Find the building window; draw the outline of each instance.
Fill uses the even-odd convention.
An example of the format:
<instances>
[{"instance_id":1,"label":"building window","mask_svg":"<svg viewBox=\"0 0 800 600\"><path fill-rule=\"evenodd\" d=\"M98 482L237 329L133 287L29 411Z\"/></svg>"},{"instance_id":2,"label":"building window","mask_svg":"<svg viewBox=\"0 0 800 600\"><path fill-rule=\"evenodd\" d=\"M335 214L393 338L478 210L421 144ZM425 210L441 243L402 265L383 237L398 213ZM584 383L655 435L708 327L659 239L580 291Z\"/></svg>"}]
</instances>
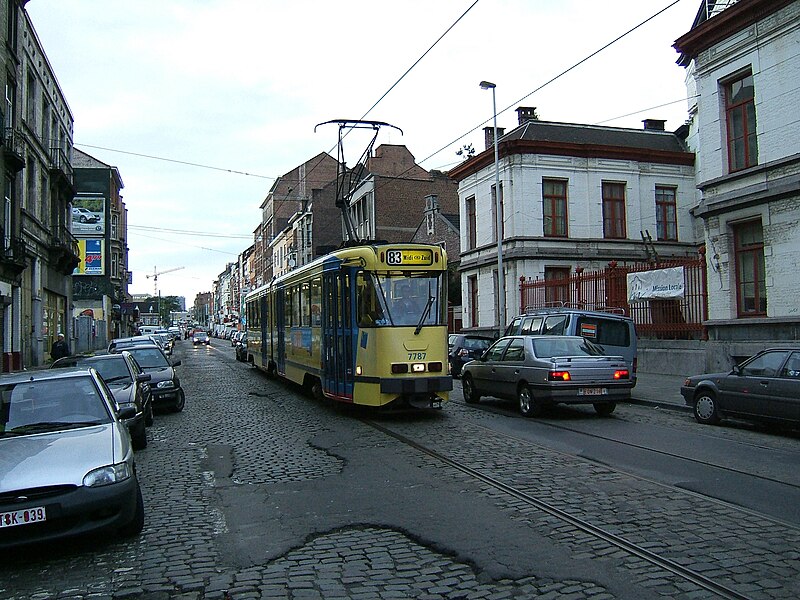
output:
<instances>
[{"instance_id":1,"label":"building window","mask_svg":"<svg viewBox=\"0 0 800 600\"><path fill-rule=\"evenodd\" d=\"M676 187L656 186L655 191L656 213L657 239L662 240L677 241L676 197Z\"/></svg>"},{"instance_id":2,"label":"building window","mask_svg":"<svg viewBox=\"0 0 800 600\"><path fill-rule=\"evenodd\" d=\"M5 177L5 191L3 211L2 215L3 221L2 226L3 250L7 249L11 246L12 226L12 199L13 179L7 176Z\"/></svg>"},{"instance_id":3,"label":"building window","mask_svg":"<svg viewBox=\"0 0 800 600\"><path fill-rule=\"evenodd\" d=\"M475 197L472 196L466 199L467 232L467 249L473 249L477 246L476 239L476 208Z\"/></svg>"},{"instance_id":4,"label":"building window","mask_svg":"<svg viewBox=\"0 0 800 600\"><path fill-rule=\"evenodd\" d=\"M605 238L616 239L624 239L626 236L625 217L625 183L611 182L602 182L602 189L603 232Z\"/></svg>"},{"instance_id":5,"label":"building window","mask_svg":"<svg viewBox=\"0 0 800 600\"><path fill-rule=\"evenodd\" d=\"M497 209L498 207L496 186L492 184L491 191L491 203L492 225L492 242L496 243L498 241L497 234ZM503 195L503 186L501 182L499 190L500 230L500 239L504 239L504 218Z\"/></svg>"},{"instance_id":6,"label":"building window","mask_svg":"<svg viewBox=\"0 0 800 600\"><path fill-rule=\"evenodd\" d=\"M555 180L543 179L543 197L544 237L568 237L567 224L567 181L563 180Z\"/></svg>"},{"instance_id":7,"label":"building window","mask_svg":"<svg viewBox=\"0 0 800 600\"><path fill-rule=\"evenodd\" d=\"M756 131L756 120L754 96L754 86L752 74L748 75L725 84L725 101L727 132L727 141L729 170L733 172L758 164L758 155Z\"/></svg>"},{"instance_id":8,"label":"building window","mask_svg":"<svg viewBox=\"0 0 800 600\"><path fill-rule=\"evenodd\" d=\"M34 74L30 69L27 73L27 87L26 116L28 124L31 130L35 131L36 127L36 112L37 108L36 101L36 79Z\"/></svg>"},{"instance_id":9,"label":"building window","mask_svg":"<svg viewBox=\"0 0 800 600\"><path fill-rule=\"evenodd\" d=\"M569 302L569 287L570 267L545 267L544 278L546 283L545 292L545 300L547 306L561 306Z\"/></svg>"},{"instance_id":10,"label":"building window","mask_svg":"<svg viewBox=\"0 0 800 600\"><path fill-rule=\"evenodd\" d=\"M112 214L111 219L111 236L112 240L118 239L118 226L119 216L116 214Z\"/></svg>"},{"instance_id":11,"label":"building window","mask_svg":"<svg viewBox=\"0 0 800 600\"><path fill-rule=\"evenodd\" d=\"M468 279L469 306L470 316L469 322L471 327L478 327L478 295L477 276L470 276Z\"/></svg>"},{"instance_id":12,"label":"building window","mask_svg":"<svg viewBox=\"0 0 800 600\"><path fill-rule=\"evenodd\" d=\"M753 221L733 227L735 250L737 301L738 315L744 317L766 315L767 311L763 233L760 221Z\"/></svg>"},{"instance_id":13,"label":"building window","mask_svg":"<svg viewBox=\"0 0 800 600\"><path fill-rule=\"evenodd\" d=\"M5 120L3 124L6 129L13 130L14 124L14 108L16 93L15 87L8 82L5 87L6 98L5 115Z\"/></svg>"}]
</instances>

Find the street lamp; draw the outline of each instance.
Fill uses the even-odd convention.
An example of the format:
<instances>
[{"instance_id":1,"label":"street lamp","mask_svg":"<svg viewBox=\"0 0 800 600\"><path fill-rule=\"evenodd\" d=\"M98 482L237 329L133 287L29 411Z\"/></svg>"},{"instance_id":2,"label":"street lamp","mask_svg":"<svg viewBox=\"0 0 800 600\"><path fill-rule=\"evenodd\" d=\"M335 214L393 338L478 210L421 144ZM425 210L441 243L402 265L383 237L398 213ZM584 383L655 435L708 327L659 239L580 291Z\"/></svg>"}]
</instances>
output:
<instances>
[{"instance_id":1,"label":"street lamp","mask_svg":"<svg viewBox=\"0 0 800 600\"><path fill-rule=\"evenodd\" d=\"M480 84L481 89L492 89L493 115L493 129L495 180L495 199L496 221L497 253L498 277L498 322L500 335L502 335L504 330L505 306L505 282L503 269L502 248L502 233L501 194L499 174L499 159L498 140L497 119L496 96L495 94L496 84L486 81L481 81Z\"/></svg>"}]
</instances>

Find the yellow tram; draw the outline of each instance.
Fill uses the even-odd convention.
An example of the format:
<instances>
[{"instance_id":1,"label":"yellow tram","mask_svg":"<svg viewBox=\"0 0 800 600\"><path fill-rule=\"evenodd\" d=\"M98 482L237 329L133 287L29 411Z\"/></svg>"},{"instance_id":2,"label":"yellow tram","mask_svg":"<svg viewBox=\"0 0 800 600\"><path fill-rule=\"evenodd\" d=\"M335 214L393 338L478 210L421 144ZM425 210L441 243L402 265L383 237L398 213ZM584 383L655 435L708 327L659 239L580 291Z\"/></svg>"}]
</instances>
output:
<instances>
[{"instance_id":1,"label":"yellow tram","mask_svg":"<svg viewBox=\"0 0 800 600\"><path fill-rule=\"evenodd\" d=\"M279 375L313 390L317 396L343 402L380 407L440 408L452 389L452 379L448 372L447 319L447 259L444 249L433 245L365 243L335 251L250 292L245 298L248 360L271 375Z\"/></svg>"}]
</instances>

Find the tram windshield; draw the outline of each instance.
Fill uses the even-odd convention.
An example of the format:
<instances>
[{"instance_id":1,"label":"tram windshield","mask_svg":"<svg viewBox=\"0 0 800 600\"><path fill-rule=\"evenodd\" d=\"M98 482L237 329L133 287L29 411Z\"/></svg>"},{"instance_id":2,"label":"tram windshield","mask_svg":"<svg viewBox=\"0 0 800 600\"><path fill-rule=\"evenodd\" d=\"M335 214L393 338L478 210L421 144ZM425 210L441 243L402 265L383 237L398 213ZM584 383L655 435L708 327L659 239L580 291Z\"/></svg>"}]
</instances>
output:
<instances>
[{"instance_id":1,"label":"tram windshield","mask_svg":"<svg viewBox=\"0 0 800 600\"><path fill-rule=\"evenodd\" d=\"M361 272L358 276L358 323L360 327L406 326L421 326L442 325L446 323L443 282L444 272L397 272L381 273Z\"/></svg>"}]
</instances>

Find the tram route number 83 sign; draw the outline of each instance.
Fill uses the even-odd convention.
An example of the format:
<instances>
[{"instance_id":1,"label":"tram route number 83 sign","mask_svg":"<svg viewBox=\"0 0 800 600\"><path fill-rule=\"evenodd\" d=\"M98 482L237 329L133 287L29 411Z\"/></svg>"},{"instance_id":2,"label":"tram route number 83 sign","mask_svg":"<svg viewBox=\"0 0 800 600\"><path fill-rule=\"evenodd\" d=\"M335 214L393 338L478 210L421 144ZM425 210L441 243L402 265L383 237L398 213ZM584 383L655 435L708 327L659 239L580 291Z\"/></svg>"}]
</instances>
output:
<instances>
[{"instance_id":1,"label":"tram route number 83 sign","mask_svg":"<svg viewBox=\"0 0 800 600\"><path fill-rule=\"evenodd\" d=\"M404 249L400 250L387 250L386 259L387 264L392 266L405 265L428 265L432 264L432 251L427 249Z\"/></svg>"}]
</instances>

